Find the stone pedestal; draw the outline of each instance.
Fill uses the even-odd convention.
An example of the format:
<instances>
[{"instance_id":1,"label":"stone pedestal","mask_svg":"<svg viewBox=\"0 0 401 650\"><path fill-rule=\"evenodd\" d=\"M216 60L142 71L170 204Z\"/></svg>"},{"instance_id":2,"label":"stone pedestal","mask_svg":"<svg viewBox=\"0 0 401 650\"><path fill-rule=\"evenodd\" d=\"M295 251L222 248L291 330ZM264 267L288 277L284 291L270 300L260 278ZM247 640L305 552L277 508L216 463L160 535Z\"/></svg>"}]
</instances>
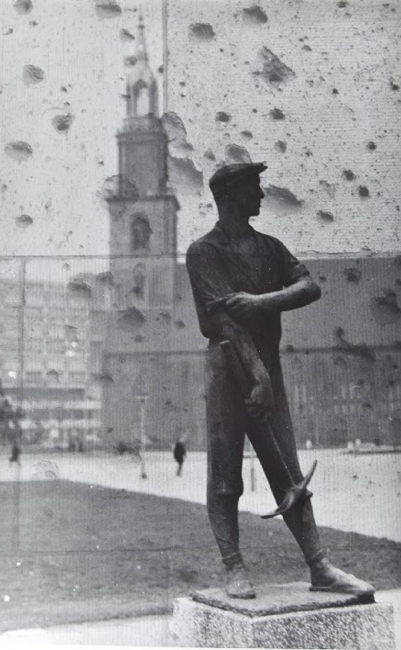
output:
<instances>
[{"instance_id":1,"label":"stone pedestal","mask_svg":"<svg viewBox=\"0 0 401 650\"><path fill-rule=\"evenodd\" d=\"M180 644L191 647L234 647L292 649L297 648L302 649L395 650L393 610L391 606L372 602L364 603L355 596L309 591L308 583L293 583L280 585L260 585L257 589L257 598L250 600L229 599L222 589L211 589L194 593L191 597L177 598L174 602L174 611L171 627L172 632L178 636Z\"/></svg>"}]
</instances>

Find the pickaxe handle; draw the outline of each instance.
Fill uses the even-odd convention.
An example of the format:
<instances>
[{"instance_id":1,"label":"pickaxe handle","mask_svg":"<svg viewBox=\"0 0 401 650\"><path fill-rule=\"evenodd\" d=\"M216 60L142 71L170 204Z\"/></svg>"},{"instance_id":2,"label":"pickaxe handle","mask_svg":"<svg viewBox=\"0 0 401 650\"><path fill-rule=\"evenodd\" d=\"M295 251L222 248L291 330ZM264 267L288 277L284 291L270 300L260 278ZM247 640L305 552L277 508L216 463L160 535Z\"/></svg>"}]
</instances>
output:
<instances>
[{"instance_id":1,"label":"pickaxe handle","mask_svg":"<svg viewBox=\"0 0 401 650\"><path fill-rule=\"evenodd\" d=\"M282 454L269 423L268 413L257 420L257 432L247 433L257 453L266 475L271 482L281 488L285 493L283 501L273 513L263 516L263 518L269 518L287 512L302 499L312 495L306 488L316 468L317 461L315 461L311 469L302 481L296 484ZM247 400L251 391L251 383L232 344L227 340L220 343L229 367L238 384L243 397Z\"/></svg>"}]
</instances>

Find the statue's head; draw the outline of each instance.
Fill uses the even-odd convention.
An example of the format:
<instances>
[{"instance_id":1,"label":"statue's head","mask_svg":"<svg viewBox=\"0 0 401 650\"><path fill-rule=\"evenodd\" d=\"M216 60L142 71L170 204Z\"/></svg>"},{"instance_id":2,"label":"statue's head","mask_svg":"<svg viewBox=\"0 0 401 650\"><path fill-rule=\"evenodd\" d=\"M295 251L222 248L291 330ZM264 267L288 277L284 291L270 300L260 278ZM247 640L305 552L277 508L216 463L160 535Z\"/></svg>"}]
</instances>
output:
<instances>
[{"instance_id":1,"label":"statue's head","mask_svg":"<svg viewBox=\"0 0 401 650\"><path fill-rule=\"evenodd\" d=\"M215 200L218 207L234 205L246 216L258 216L260 208L260 202L264 195L260 185L260 179L259 174L266 170L267 166L263 163L239 163L222 167L215 172L209 181L209 185Z\"/></svg>"}]
</instances>

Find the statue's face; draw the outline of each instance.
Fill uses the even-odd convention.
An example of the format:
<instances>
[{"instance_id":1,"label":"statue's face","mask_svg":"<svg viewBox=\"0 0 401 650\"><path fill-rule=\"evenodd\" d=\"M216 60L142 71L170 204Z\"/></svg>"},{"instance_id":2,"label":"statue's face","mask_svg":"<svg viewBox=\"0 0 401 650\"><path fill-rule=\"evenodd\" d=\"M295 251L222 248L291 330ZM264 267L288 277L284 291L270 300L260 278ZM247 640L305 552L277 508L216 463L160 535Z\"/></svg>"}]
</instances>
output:
<instances>
[{"instance_id":1,"label":"statue's face","mask_svg":"<svg viewBox=\"0 0 401 650\"><path fill-rule=\"evenodd\" d=\"M239 208L241 213L247 218L259 215L261 200L264 196L264 194L260 186L259 175L255 174L245 178L238 186L236 186L233 192L233 200Z\"/></svg>"}]
</instances>

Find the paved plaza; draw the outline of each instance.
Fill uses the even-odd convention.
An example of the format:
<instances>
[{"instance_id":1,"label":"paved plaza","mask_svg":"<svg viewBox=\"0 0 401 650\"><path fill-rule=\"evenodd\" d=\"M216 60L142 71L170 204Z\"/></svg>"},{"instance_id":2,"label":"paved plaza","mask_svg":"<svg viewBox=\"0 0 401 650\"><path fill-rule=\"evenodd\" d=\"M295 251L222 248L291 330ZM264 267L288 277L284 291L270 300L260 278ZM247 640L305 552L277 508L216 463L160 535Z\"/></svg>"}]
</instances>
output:
<instances>
[{"instance_id":1,"label":"paved plaza","mask_svg":"<svg viewBox=\"0 0 401 650\"><path fill-rule=\"evenodd\" d=\"M348 454L341 450L300 450L299 455L303 472L310 467L314 459L318 459L318 465L310 486L314 494L313 503L319 525L397 541L401 541L401 454L382 453L374 454ZM23 454L21 468L10 466L6 455L0 456L0 480L44 480L61 479L185 500L205 504L206 494L206 453L189 451L181 477L176 476L176 465L171 452L146 452L144 456L147 479L141 478L141 465L136 457L99 453L44 453L39 455ZM243 472L245 489L240 501L240 509L257 514L264 514L276 507L268 485L257 460L245 455Z\"/></svg>"},{"instance_id":2,"label":"paved plaza","mask_svg":"<svg viewBox=\"0 0 401 650\"><path fill-rule=\"evenodd\" d=\"M314 505L319 524L343 530L401 541L401 454L347 454L340 450L300 450L300 459L303 470L307 470L314 458L318 459L318 466L311 485L314 495ZM0 456L0 481L56 480L60 479L181 499L205 504L206 482L206 455L200 452L189 452L181 478L175 475L176 465L170 452L146 452L144 459L147 479L141 478L141 465L135 457L114 455L98 452L79 454L60 453L24 454L20 468L14 465L10 466L6 455ZM178 646L178 641L169 631L170 616L165 615L57 626L45 629L17 630L0 634L1 647L14 649L49 644L59 645L124 646L154 646L165 647ZM240 510L263 514L275 506L265 479L256 461L247 454L244 460L244 475L245 491L240 501ZM401 647L401 589L378 592L376 601L393 604L395 611L397 649Z\"/></svg>"}]
</instances>

